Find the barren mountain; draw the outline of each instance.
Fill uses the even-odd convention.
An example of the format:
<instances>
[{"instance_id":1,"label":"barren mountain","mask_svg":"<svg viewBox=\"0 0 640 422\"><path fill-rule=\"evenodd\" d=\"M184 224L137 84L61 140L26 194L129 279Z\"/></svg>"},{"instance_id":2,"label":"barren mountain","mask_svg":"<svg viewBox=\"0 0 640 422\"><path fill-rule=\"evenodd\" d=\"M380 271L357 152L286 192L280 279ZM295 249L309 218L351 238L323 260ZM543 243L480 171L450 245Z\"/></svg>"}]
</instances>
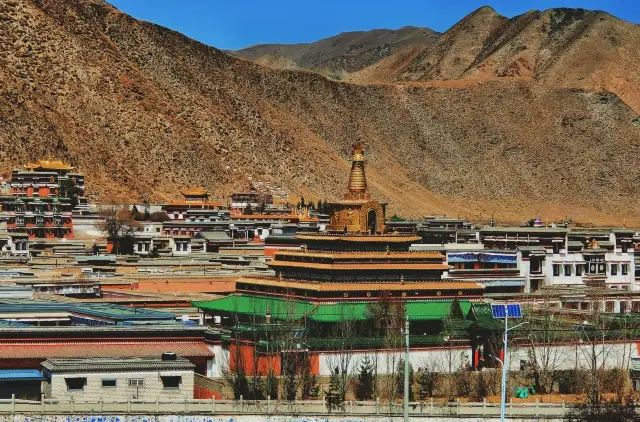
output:
<instances>
[{"instance_id":1,"label":"barren mountain","mask_svg":"<svg viewBox=\"0 0 640 422\"><path fill-rule=\"evenodd\" d=\"M49 155L69 161L88 174L89 192L118 193L136 201L146 192L156 201L179 196L178 191L188 185L202 185L219 196L247 186L247 175L275 183L307 198L336 198L345 190L348 174L350 145L359 139L367 143L368 177L375 197L390 201L390 212L413 216L435 213L487 218L492 212L500 219L517 221L536 215L551 219L568 215L577 220L611 224L640 224L636 211L640 201L638 155L640 151L640 117L614 94L541 84L527 79L503 78L488 82L454 81L447 86L433 86L432 81L372 84L336 82L309 71L275 70L221 52L154 24L137 21L99 0L7 0L0 2L0 165L6 171L23 163Z\"/></svg>"},{"instance_id":2,"label":"barren mountain","mask_svg":"<svg viewBox=\"0 0 640 422\"><path fill-rule=\"evenodd\" d=\"M276 68L290 69L301 68L311 69L339 78L345 72L355 72L373 64L384 58L406 47L416 45L424 46L433 43L438 38L439 34L427 28L407 26L396 30L379 29L368 31L347 32L312 43L288 44L266 44L256 45L232 52L236 56L252 60L258 63Z\"/></svg>"},{"instance_id":3,"label":"barren mountain","mask_svg":"<svg viewBox=\"0 0 640 422\"><path fill-rule=\"evenodd\" d=\"M483 7L463 19L443 34L435 43L406 48L380 61L352 76L351 80L366 81L433 81L466 79L481 80L506 77L531 78L537 83L554 88L576 88L597 91L609 91L617 94L635 110L640 113L640 72L637 65L640 60L640 26L616 18L604 12L575 9L552 9L542 12L534 10L508 20L488 7Z\"/></svg>"}]
</instances>

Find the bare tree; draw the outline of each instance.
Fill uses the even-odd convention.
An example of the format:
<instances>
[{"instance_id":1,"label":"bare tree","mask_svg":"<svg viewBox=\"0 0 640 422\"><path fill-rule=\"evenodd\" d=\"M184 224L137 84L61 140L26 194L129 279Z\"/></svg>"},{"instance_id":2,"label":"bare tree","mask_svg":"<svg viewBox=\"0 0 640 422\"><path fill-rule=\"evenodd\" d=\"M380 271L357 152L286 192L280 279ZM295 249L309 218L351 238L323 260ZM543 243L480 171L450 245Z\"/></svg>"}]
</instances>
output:
<instances>
[{"instance_id":1,"label":"bare tree","mask_svg":"<svg viewBox=\"0 0 640 422\"><path fill-rule=\"evenodd\" d=\"M563 327L558 320L555 309L551 306L549 298L534 310L528 314L527 319L530 323L526 331L528 343L526 368L533 378L536 393L545 394L552 392L554 385L558 379L561 366L569 356L565 355L564 348L559 346L564 335L567 331L567 327Z\"/></svg>"},{"instance_id":2,"label":"bare tree","mask_svg":"<svg viewBox=\"0 0 640 422\"><path fill-rule=\"evenodd\" d=\"M124 242L132 239L133 235L141 225L134 219L128 206L123 204L116 198L110 198L103 201L99 208L99 212L103 220L98 224L98 228L107 234L109 240L113 242L113 247L116 254L118 254Z\"/></svg>"},{"instance_id":3,"label":"bare tree","mask_svg":"<svg viewBox=\"0 0 640 422\"><path fill-rule=\"evenodd\" d=\"M382 344L385 351L383 364L387 374L386 376L380 378L381 384L379 391L389 400L389 406L398 397L399 391L397 391L396 376L397 367L402 355L404 340L402 333L404 327L406 308L404 302L395 299L387 293L382 295L377 301L368 304L368 313L374 325L374 334L382 339Z\"/></svg>"}]
</instances>

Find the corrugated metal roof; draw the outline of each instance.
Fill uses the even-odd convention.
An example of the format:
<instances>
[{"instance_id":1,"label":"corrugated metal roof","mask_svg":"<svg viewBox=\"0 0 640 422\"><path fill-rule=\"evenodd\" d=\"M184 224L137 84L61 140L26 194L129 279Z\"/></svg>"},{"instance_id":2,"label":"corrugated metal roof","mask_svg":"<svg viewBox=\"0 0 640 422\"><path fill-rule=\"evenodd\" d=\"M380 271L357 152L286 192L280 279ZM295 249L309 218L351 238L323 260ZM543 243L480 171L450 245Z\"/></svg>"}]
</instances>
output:
<instances>
[{"instance_id":1,"label":"corrugated metal roof","mask_svg":"<svg viewBox=\"0 0 640 422\"><path fill-rule=\"evenodd\" d=\"M36 369L11 369L7 370L0 370L0 381L41 381L45 379L40 372Z\"/></svg>"},{"instance_id":2,"label":"corrugated metal roof","mask_svg":"<svg viewBox=\"0 0 640 422\"><path fill-rule=\"evenodd\" d=\"M136 341L110 342L46 342L25 341L21 342L0 342L0 360L9 359L32 359L63 358L106 357L110 358L129 357L157 357L166 352L172 352L184 357L210 357L214 356L213 352L202 342L155 341L151 342Z\"/></svg>"}]
</instances>

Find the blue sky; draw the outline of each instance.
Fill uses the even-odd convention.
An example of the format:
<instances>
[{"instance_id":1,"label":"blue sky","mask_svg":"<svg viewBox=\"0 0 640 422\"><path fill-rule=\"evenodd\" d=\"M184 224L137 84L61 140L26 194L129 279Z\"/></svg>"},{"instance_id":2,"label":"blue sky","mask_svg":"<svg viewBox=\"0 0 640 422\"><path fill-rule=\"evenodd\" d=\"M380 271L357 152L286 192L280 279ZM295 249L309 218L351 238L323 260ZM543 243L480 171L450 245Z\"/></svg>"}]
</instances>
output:
<instances>
[{"instance_id":1,"label":"blue sky","mask_svg":"<svg viewBox=\"0 0 640 422\"><path fill-rule=\"evenodd\" d=\"M139 19L150 21L175 30L209 45L223 49L237 49L255 44L310 42L348 31L382 28L396 29L406 25L423 26L442 32L473 10L485 5L491 6L500 14L511 17L533 9L543 10L554 7L577 7L606 11L620 18L640 24L640 0L496 0L492 1L458 0L315 0L242 0L238 1L218 0L107 0L119 9Z\"/></svg>"}]
</instances>

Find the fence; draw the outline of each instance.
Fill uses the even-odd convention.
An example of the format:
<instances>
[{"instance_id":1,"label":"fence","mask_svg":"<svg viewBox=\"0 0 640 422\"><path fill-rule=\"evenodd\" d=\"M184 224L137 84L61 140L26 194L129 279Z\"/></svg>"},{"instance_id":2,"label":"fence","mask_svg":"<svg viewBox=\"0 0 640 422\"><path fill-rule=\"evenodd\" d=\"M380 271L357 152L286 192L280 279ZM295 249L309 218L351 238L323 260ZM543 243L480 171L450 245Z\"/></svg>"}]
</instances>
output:
<instances>
[{"instance_id":1,"label":"fence","mask_svg":"<svg viewBox=\"0 0 640 422\"><path fill-rule=\"evenodd\" d=\"M145 401L138 400L116 401L98 401L94 402L51 399L44 399L40 401L13 399L0 399L0 413L110 413L140 413L173 414L187 413L198 414L210 414L309 415L347 414L352 415L401 415L403 410L402 405L394 403L381 403L377 401L348 401L332 406L322 400L308 401L287 401L264 400L260 401L201 399ZM409 406L409 414L415 416L481 416L485 417L500 416L499 403L475 402L436 402L432 400L427 402L411 402ZM564 403L507 403L507 415L517 417L562 417L565 413L566 408Z\"/></svg>"}]
</instances>

